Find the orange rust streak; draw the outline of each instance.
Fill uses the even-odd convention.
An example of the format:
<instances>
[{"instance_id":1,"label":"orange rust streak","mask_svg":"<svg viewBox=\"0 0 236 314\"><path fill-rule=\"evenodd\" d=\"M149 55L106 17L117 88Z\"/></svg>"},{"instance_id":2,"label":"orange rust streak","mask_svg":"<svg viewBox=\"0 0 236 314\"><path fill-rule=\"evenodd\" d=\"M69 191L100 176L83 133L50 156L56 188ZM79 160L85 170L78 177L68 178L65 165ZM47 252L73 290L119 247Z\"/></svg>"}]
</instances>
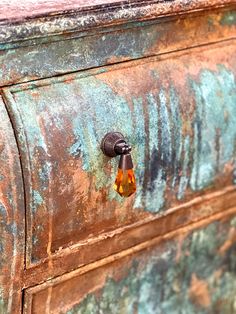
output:
<instances>
[{"instance_id":1,"label":"orange rust streak","mask_svg":"<svg viewBox=\"0 0 236 314\"><path fill-rule=\"evenodd\" d=\"M229 233L228 238L220 248L219 251L219 252L222 256L230 247L236 243L236 230L233 226L229 231Z\"/></svg>"},{"instance_id":2,"label":"orange rust streak","mask_svg":"<svg viewBox=\"0 0 236 314\"><path fill-rule=\"evenodd\" d=\"M197 278L196 274L192 274L191 282L191 286L189 292L190 298L196 303L203 307L207 308L210 304L211 303L208 286L206 282Z\"/></svg>"}]
</instances>

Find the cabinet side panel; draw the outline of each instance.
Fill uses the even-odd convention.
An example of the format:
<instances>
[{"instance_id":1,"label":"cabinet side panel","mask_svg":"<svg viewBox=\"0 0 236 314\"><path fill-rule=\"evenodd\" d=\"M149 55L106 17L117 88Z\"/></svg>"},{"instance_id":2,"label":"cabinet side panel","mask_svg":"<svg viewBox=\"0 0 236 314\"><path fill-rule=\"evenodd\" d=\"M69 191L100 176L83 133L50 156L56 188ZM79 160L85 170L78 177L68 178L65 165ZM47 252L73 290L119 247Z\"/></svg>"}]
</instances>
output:
<instances>
[{"instance_id":1,"label":"cabinet side panel","mask_svg":"<svg viewBox=\"0 0 236 314\"><path fill-rule=\"evenodd\" d=\"M21 277L23 269L24 255L24 197L22 178L19 156L14 134L2 97L0 95L0 115L1 119L0 128L0 313L20 313L21 301Z\"/></svg>"}]
</instances>

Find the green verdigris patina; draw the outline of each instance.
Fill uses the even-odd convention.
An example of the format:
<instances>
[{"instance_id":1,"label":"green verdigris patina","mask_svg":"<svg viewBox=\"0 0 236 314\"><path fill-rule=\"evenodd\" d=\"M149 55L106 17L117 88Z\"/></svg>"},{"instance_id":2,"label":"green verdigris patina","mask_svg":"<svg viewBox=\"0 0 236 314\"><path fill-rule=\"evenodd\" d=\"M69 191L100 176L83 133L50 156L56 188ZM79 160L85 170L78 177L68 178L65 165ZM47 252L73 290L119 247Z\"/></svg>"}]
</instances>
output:
<instances>
[{"instance_id":1,"label":"green verdigris patina","mask_svg":"<svg viewBox=\"0 0 236 314\"><path fill-rule=\"evenodd\" d=\"M202 189L211 183L217 172L227 161L236 159L236 109L235 105L236 101L236 83L234 74L227 71L224 66L219 66L217 75L213 72L205 70L201 73L199 82L192 82L192 88L195 94L196 104L196 109L193 122L194 128L194 158L190 183L192 190Z\"/></svg>"},{"instance_id":2,"label":"green verdigris patina","mask_svg":"<svg viewBox=\"0 0 236 314\"><path fill-rule=\"evenodd\" d=\"M70 147L70 153L75 156L82 156L84 170L93 172L97 179L97 187L109 186L114 181L113 177L104 176L100 152L97 148L97 143L102 136L111 130L121 130L128 137L131 144L134 148L133 153L136 166L136 170L138 191L135 197L135 207L143 207L149 211L159 211L165 204L165 191L168 187L167 176L171 175L172 179L171 184L173 191L177 185L177 198L180 199L184 197L186 189L190 187L193 191L204 189L213 183L216 176L223 168L226 163L236 158L235 144L236 140L236 86L234 74L223 66L219 66L216 72L203 70L199 76L199 81L188 80L196 102L195 111L192 118L189 107L187 113L189 121L183 120L187 117L181 113L180 99L176 90L172 85L169 90L161 90L155 94L151 92L147 94L145 99L132 97L133 113L126 99L114 93L108 85L90 77L77 82L82 99L86 101L87 111L73 119L74 131L76 142ZM188 123L193 130L194 137L192 141L189 134L183 135L182 128L184 123ZM148 181L144 187L145 170L144 166L147 161L146 151L148 146L149 151L148 164L149 172ZM117 196L111 191L110 198ZM144 115L146 109L148 118ZM101 166L99 166L99 160L101 160ZM147 142L147 132L149 137Z\"/></svg>"},{"instance_id":3,"label":"green verdigris patina","mask_svg":"<svg viewBox=\"0 0 236 314\"><path fill-rule=\"evenodd\" d=\"M0 313L21 313L23 300L27 302L29 290L22 299L22 290L42 282L45 288L48 280L78 267L145 241L140 234L116 243L115 236L144 222L154 222L153 214L172 208L203 194L203 190L225 192L233 189L222 189L236 182L236 132L235 35L235 8L230 0L224 0L224 9L219 1L137 1L115 5L95 0L85 9L79 8L81 1L69 9L58 2L56 11L45 3L40 11L38 6L6 5L6 15L0 15L0 82L1 88L0 109L2 120L0 128L0 177L0 271ZM67 313L175 313L235 313L235 260L234 255L235 219L227 223L218 222L186 236L180 249L178 240L169 240L155 249L127 258L122 267L129 272L119 278L111 269L102 288L87 291L83 296L83 301ZM138 187L137 195L124 201L112 190L116 169L116 162L107 160L98 148L105 133L113 130L123 132L133 148ZM89 251L91 243L98 245L109 238L113 241L107 252L96 256ZM77 245L79 260L72 264L66 259L75 257L62 249ZM56 285L49 288L46 302L47 314L53 298L53 290L60 284L58 280ZM98 67L98 70L76 72ZM222 210L222 204L216 206L216 211ZM67 298L65 307L72 303ZM37 303L31 302L38 312ZM181 215L181 223L187 223ZM43 268L49 259L48 268ZM15 85L27 81L32 83ZM173 223L171 230L178 226ZM210 7L215 11L204 10ZM60 77L44 80L56 76Z\"/></svg>"},{"instance_id":4,"label":"green verdigris patina","mask_svg":"<svg viewBox=\"0 0 236 314\"><path fill-rule=\"evenodd\" d=\"M8 108L15 126L22 158L24 175L28 195L29 227L32 223L33 253L35 260L47 253L47 243L43 240L52 227L55 241L55 250L71 241L79 241L81 237L85 238L96 230L96 234L139 221L148 215L158 213L198 195L207 189L218 190L235 183L236 137L236 115L235 48L233 43L225 48L225 55L221 54L222 45L198 52L193 50L193 57L183 53L178 58L164 59L148 59L123 65L112 66L15 87L10 89ZM100 148L100 144L105 134L111 131L122 132L133 148L132 152L137 180L137 192L131 199L122 199L112 188L117 170L117 160L104 157ZM48 215L53 218L51 227L46 223ZM44 244L44 250L39 246Z\"/></svg>"},{"instance_id":5,"label":"green verdigris patina","mask_svg":"<svg viewBox=\"0 0 236 314\"><path fill-rule=\"evenodd\" d=\"M221 17L220 22L223 25L227 25L232 26L236 25L236 12L227 12Z\"/></svg>"},{"instance_id":6,"label":"green verdigris patina","mask_svg":"<svg viewBox=\"0 0 236 314\"><path fill-rule=\"evenodd\" d=\"M165 205L165 192L168 186L167 177L171 176L171 188L176 191L176 197L180 199L184 198L186 189L201 190L212 184L217 174L223 170L225 164L235 159L235 146L231 144L236 142L236 106L236 86L234 74L223 66L219 66L215 72L206 69L201 71L198 81L188 78L190 93L193 93L196 104L193 115L191 107L187 108L185 114L181 108L179 93L173 85L166 89L162 88L156 92L150 91L144 97L131 95L130 101L118 94L107 84L98 77L90 76L73 81L68 84L59 84L44 88L46 93L39 94L34 103L30 92L16 93L19 102L24 102L26 111L22 110L22 114L27 131L28 142L35 144L29 146L30 154L34 154L35 147L47 149L47 140L41 132L40 125L36 123L36 115L40 115L47 127L57 128L60 132L64 131L64 125L61 120L63 111L63 119L68 120L72 119L74 142L67 150L71 156L82 159L82 169L96 176L96 189L107 187L110 193L110 199L122 200L109 188L114 180L114 175L104 173L104 159L99 148L100 141L105 134L112 130L119 130L126 136L133 147L133 154L136 167L137 184L138 188L134 206L138 208L142 207L148 211L157 212ZM54 166L46 159L44 164L38 170L43 190L47 188L49 174ZM193 139L189 138L191 133L183 134L183 127L187 124L193 135ZM41 202L40 190L33 195ZM112 167L115 168L116 161L112 160ZM52 97L58 92L57 101ZM160 85L157 77L155 85ZM68 103L63 103L66 98Z\"/></svg>"},{"instance_id":7,"label":"green verdigris patina","mask_svg":"<svg viewBox=\"0 0 236 314\"><path fill-rule=\"evenodd\" d=\"M13 313L20 312L18 301L21 299L21 289L19 289L19 278L21 275L21 268L23 264L24 249L25 245L24 228L25 213L24 208L24 194L21 169L19 160L17 147L11 123L1 96L0 97L0 114L1 118L0 133L0 314Z\"/></svg>"},{"instance_id":8,"label":"green verdigris patina","mask_svg":"<svg viewBox=\"0 0 236 314\"><path fill-rule=\"evenodd\" d=\"M236 244L234 240L236 235L236 219L232 218L229 222L215 222L204 228L191 232L182 240L181 249L179 247L178 239L165 242L151 251L141 253L135 257L125 278L119 280L115 279L109 274L103 287L87 295L80 303L69 310L66 314L129 314L165 314L169 313L190 314L214 314L218 313L231 314L236 313ZM114 267L114 274L118 271ZM122 268L127 266L124 262Z\"/></svg>"},{"instance_id":9,"label":"green verdigris patina","mask_svg":"<svg viewBox=\"0 0 236 314\"><path fill-rule=\"evenodd\" d=\"M234 8L230 8L221 12L217 10L206 11L199 14L184 15L180 18L166 17L163 23L159 20L136 22L119 25L114 25L105 28L99 27L95 29L82 31L86 19L89 24L97 21L98 16L90 16L86 13L86 18L79 16L67 19L64 15L50 17L52 21L43 18L26 20L22 23L10 25L5 18L0 24L0 65L0 84L5 85L49 77L105 65L154 55L178 50L205 44L206 40L211 43L233 37L235 32L235 19L236 13ZM153 7L167 4L158 3L148 6L149 10L157 13ZM121 11L124 10L126 19L132 9L126 10L122 5ZM193 42L192 40L192 29L196 29ZM187 10L187 4L184 4L183 10ZM104 16L109 17L108 11ZM51 36L47 35L52 32Z\"/></svg>"}]
</instances>

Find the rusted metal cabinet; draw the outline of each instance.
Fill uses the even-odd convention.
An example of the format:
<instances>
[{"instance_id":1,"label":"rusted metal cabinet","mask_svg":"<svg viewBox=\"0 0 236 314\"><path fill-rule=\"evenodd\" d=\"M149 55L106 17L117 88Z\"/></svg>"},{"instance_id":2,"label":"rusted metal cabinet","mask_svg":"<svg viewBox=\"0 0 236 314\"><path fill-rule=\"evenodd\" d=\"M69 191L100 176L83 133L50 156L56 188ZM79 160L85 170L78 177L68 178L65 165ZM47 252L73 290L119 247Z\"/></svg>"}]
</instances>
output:
<instances>
[{"instance_id":1,"label":"rusted metal cabinet","mask_svg":"<svg viewBox=\"0 0 236 314\"><path fill-rule=\"evenodd\" d=\"M0 135L0 246L1 254L0 273L0 313L7 313L154 313L236 313L236 64L236 2L227 0L187 1L144 1L72 0L52 3L45 1L3 4L0 13L0 110L1 114ZM111 131L121 131L132 145L138 191L133 196L123 199L112 189L117 169L117 161L106 157L101 153L100 144L105 134Z\"/></svg>"}]
</instances>

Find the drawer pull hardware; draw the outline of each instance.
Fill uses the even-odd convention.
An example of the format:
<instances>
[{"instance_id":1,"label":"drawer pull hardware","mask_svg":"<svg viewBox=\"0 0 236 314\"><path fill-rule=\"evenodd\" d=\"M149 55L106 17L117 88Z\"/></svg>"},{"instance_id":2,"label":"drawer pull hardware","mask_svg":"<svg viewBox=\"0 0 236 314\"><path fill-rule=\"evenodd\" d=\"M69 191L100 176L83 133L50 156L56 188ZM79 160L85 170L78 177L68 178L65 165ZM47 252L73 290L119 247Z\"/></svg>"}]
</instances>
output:
<instances>
[{"instance_id":1,"label":"drawer pull hardware","mask_svg":"<svg viewBox=\"0 0 236 314\"><path fill-rule=\"evenodd\" d=\"M114 185L114 189L120 196L124 197L128 197L132 195L136 190L136 182L133 168L133 164L131 154L130 155L131 150L131 146L127 144L127 143L123 135L119 132L109 132L104 137L101 144L101 148L104 154L109 157L115 157L119 155L120 159L116 179Z\"/></svg>"}]
</instances>

